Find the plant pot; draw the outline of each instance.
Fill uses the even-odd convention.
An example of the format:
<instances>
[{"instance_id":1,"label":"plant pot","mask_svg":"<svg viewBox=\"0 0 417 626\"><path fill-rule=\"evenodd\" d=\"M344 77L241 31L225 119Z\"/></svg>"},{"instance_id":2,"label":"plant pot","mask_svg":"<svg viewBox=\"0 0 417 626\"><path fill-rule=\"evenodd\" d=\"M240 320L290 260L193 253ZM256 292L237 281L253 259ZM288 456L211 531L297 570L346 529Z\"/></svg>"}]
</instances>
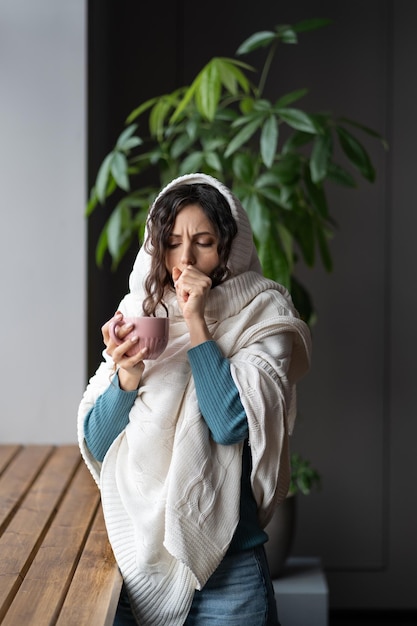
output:
<instances>
[{"instance_id":1,"label":"plant pot","mask_svg":"<svg viewBox=\"0 0 417 626\"><path fill-rule=\"evenodd\" d=\"M276 509L271 520L265 528L269 538L265 545L265 549L272 579L276 579L281 575L284 568L285 562L291 550L295 534L296 514L296 496L288 496Z\"/></svg>"}]
</instances>

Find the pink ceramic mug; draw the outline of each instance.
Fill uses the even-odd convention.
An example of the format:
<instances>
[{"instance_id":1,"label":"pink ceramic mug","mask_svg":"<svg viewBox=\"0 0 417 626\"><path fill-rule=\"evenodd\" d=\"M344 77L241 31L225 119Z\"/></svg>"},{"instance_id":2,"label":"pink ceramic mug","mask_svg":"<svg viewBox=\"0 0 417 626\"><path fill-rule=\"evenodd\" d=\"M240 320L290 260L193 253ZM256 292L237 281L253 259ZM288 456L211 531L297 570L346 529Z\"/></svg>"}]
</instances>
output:
<instances>
[{"instance_id":1,"label":"pink ceramic mug","mask_svg":"<svg viewBox=\"0 0 417 626\"><path fill-rule=\"evenodd\" d=\"M166 348L169 336L169 318L159 317L125 317L120 320L113 319L110 324L109 329L110 335L115 342L119 345L136 334L139 339L126 353L128 356L132 356L144 348L148 347L148 353L145 358L148 359L155 359L159 357ZM116 333L117 328L126 324L133 324L132 330L128 333L124 339L119 338Z\"/></svg>"}]
</instances>

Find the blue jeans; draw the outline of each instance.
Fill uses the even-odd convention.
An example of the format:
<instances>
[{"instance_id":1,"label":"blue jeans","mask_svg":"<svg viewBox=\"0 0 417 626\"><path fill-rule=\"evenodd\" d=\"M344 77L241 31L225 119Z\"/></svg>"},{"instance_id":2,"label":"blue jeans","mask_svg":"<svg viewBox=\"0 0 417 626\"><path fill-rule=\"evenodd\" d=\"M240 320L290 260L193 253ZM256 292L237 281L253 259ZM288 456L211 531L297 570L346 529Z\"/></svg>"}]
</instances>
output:
<instances>
[{"instance_id":1,"label":"blue jeans","mask_svg":"<svg viewBox=\"0 0 417 626\"><path fill-rule=\"evenodd\" d=\"M252 626L279 626L273 587L263 545L254 549L226 556L201 591L195 592L190 611L184 626L241 626L245 624ZM131 611L126 592L123 588L113 626L137 626Z\"/></svg>"}]
</instances>

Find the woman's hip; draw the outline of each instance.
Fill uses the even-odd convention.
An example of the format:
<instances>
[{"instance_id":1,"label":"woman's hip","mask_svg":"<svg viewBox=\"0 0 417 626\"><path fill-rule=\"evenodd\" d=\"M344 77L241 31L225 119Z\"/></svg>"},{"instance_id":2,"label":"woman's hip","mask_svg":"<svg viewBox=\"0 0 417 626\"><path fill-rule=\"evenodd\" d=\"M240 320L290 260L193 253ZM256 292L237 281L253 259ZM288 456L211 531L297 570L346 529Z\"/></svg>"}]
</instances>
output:
<instances>
[{"instance_id":1,"label":"woman's hip","mask_svg":"<svg viewBox=\"0 0 417 626\"><path fill-rule=\"evenodd\" d=\"M185 626L215 626L219 625L238 626L249 624L253 626L279 626L273 587L263 545L253 549L226 556L201 591L196 591Z\"/></svg>"}]
</instances>

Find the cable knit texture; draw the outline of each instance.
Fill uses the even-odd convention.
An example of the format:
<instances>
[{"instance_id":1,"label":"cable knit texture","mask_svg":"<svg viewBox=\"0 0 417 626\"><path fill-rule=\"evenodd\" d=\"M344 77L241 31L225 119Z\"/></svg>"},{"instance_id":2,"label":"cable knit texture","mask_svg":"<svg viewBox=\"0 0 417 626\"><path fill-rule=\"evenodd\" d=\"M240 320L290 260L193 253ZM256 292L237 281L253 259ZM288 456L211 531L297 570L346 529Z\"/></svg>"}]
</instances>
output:
<instances>
[{"instance_id":1,"label":"cable knit texture","mask_svg":"<svg viewBox=\"0 0 417 626\"><path fill-rule=\"evenodd\" d=\"M108 534L131 599L136 618L142 626L179 626L185 623L195 589L200 589L217 567L228 549L238 522L243 444L221 445L214 442L200 412L187 353L190 347L188 332L173 291L167 290L165 301L170 316L170 337L168 347L159 359L147 363L127 427L115 440L101 464L92 457L84 441L83 424L86 415L102 392L107 388L113 367L112 359L103 353L105 359L89 383L79 408L78 419L79 444L86 463L100 487ZM253 468L251 479L262 527L267 524L277 503L286 496L289 483L288 435L292 429L296 413L295 382L308 371L310 360L310 332L294 309L288 292L280 285L262 276L247 216L237 199L217 180L200 173L177 178L160 193L182 183L206 182L218 188L228 201L239 227L229 261L233 276L210 292L205 312L206 322L223 355L230 360L231 374L238 388L247 417ZM150 257L141 247L130 278L130 292L122 301L119 308L124 315L142 315L143 282L149 268ZM263 348L269 341L283 345L278 359Z\"/></svg>"}]
</instances>

